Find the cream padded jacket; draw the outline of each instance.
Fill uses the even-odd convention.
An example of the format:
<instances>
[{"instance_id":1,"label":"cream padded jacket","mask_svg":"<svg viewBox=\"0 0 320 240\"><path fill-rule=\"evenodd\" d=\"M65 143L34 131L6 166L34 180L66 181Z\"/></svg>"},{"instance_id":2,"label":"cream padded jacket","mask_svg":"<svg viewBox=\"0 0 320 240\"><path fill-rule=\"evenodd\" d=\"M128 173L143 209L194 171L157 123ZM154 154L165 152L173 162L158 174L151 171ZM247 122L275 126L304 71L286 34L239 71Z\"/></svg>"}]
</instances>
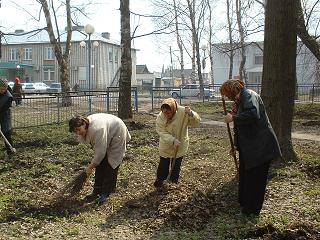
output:
<instances>
[{"instance_id":1,"label":"cream padded jacket","mask_svg":"<svg viewBox=\"0 0 320 240\"><path fill-rule=\"evenodd\" d=\"M183 156L187 153L189 145L188 127L198 127L200 123L200 116L196 112L192 111L193 115L192 117L186 114L184 106L178 106L177 110L169 124L166 125L167 120L164 114L160 112L156 120L156 130L160 137L159 144L159 153L161 157L169 158L173 158L175 150L174 151L173 141L176 137L181 143L176 156L177 158ZM181 133L181 136L177 136Z\"/></svg>"}]
</instances>

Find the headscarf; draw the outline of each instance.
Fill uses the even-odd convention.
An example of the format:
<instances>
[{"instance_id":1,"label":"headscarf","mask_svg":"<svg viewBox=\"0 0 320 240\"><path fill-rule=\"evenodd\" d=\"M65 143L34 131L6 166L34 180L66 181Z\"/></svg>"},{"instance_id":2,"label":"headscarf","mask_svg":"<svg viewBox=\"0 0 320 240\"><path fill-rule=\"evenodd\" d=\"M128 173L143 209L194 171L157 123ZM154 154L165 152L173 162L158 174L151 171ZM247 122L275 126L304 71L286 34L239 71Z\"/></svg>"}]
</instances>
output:
<instances>
[{"instance_id":1,"label":"headscarf","mask_svg":"<svg viewBox=\"0 0 320 240\"><path fill-rule=\"evenodd\" d=\"M17 85L20 84L20 80L19 77L16 77L15 80L15 82Z\"/></svg>"},{"instance_id":2,"label":"headscarf","mask_svg":"<svg viewBox=\"0 0 320 240\"><path fill-rule=\"evenodd\" d=\"M231 96L235 97L241 90L243 87L244 89L244 84L241 80L235 79L230 79L223 83L221 87L220 86L220 91L221 95L227 96Z\"/></svg>"},{"instance_id":3,"label":"headscarf","mask_svg":"<svg viewBox=\"0 0 320 240\"><path fill-rule=\"evenodd\" d=\"M0 78L0 88L7 88L8 87L8 83L6 79L4 79Z\"/></svg>"},{"instance_id":4,"label":"headscarf","mask_svg":"<svg viewBox=\"0 0 320 240\"><path fill-rule=\"evenodd\" d=\"M173 98L168 98L164 100L163 101L161 105L161 110L163 106L164 105L168 105L170 108L173 114L172 116L174 116L175 112L176 113L178 106L178 105L177 101ZM166 125L168 125L171 121L173 119L167 119Z\"/></svg>"},{"instance_id":5,"label":"headscarf","mask_svg":"<svg viewBox=\"0 0 320 240\"><path fill-rule=\"evenodd\" d=\"M161 107L161 109L163 105L168 105L173 113L175 113L177 111L178 105L177 101L173 98L168 98L164 100L163 101Z\"/></svg>"}]
</instances>

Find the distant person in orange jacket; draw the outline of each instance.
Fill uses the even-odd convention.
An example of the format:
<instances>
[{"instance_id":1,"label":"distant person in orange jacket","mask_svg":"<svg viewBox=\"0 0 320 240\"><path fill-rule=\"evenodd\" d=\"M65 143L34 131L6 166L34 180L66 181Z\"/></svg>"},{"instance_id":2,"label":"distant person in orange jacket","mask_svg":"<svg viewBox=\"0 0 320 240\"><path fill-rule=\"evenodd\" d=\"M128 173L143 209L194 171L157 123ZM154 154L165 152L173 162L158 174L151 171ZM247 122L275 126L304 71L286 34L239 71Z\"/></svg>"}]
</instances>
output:
<instances>
[{"instance_id":1,"label":"distant person in orange jacket","mask_svg":"<svg viewBox=\"0 0 320 240\"><path fill-rule=\"evenodd\" d=\"M23 94L22 85L20 80L18 76L17 78L16 76L15 81L13 88L13 95L16 105L17 106L21 105L22 101Z\"/></svg>"}]
</instances>

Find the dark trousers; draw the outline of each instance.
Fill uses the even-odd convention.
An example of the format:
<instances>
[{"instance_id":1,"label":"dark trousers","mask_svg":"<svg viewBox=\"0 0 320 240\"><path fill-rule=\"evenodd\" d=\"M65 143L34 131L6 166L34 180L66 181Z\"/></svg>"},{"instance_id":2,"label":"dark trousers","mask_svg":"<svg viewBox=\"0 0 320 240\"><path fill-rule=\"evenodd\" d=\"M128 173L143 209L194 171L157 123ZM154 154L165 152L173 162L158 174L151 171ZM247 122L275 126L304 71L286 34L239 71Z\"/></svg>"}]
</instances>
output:
<instances>
[{"instance_id":1,"label":"dark trousers","mask_svg":"<svg viewBox=\"0 0 320 240\"><path fill-rule=\"evenodd\" d=\"M111 193L115 192L117 179L118 172L119 166L116 168L114 170L108 162L107 155L97 167L96 166L95 173L95 177L94 188L93 192L99 194L106 194L108 197Z\"/></svg>"},{"instance_id":2,"label":"dark trousers","mask_svg":"<svg viewBox=\"0 0 320 240\"><path fill-rule=\"evenodd\" d=\"M245 169L245 163L240 160L239 177L239 203L242 208L242 212L246 214L254 214L258 215L261 211L264 199L266 188L268 173L269 167L271 162L269 161L259 166L249 169Z\"/></svg>"},{"instance_id":3,"label":"dark trousers","mask_svg":"<svg viewBox=\"0 0 320 240\"><path fill-rule=\"evenodd\" d=\"M173 167L171 166L172 171L171 172L169 179L171 182L178 183L180 173L181 165L181 164L183 157L176 158L175 160L168 158L160 157L160 161L157 170L157 180L159 180L161 182L167 179L168 176L170 172L169 171L170 166L174 161L174 165Z\"/></svg>"}]
</instances>

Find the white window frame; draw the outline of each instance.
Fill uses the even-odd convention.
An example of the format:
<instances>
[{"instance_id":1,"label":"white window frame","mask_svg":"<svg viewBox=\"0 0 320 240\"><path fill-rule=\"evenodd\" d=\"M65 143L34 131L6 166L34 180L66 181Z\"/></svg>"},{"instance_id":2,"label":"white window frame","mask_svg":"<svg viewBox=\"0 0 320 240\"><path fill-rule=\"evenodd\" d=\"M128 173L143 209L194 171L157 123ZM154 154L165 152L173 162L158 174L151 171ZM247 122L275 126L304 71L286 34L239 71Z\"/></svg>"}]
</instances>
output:
<instances>
[{"instance_id":1,"label":"white window frame","mask_svg":"<svg viewBox=\"0 0 320 240\"><path fill-rule=\"evenodd\" d=\"M109 52L109 62L113 62L113 52L111 49Z\"/></svg>"},{"instance_id":2,"label":"white window frame","mask_svg":"<svg viewBox=\"0 0 320 240\"><path fill-rule=\"evenodd\" d=\"M45 60L54 60L55 58L53 47L45 47Z\"/></svg>"},{"instance_id":3,"label":"white window frame","mask_svg":"<svg viewBox=\"0 0 320 240\"><path fill-rule=\"evenodd\" d=\"M32 60L32 48L24 48L24 60Z\"/></svg>"},{"instance_id":4,"label":"white window frame","mask_svg":"<svg viewBox=\"0 0 320 240\"><path fill-rule=\"evenodd\" d=\"M50 67L48 68L44 67L43 72L44 79L42 80L45 82L54 82L55 80L55 73L54 68L50 68Z\"/></svg>"},{"instance_id":5,"label":"white window frame","mask_svg":"<svg viewBox=\"0 0 320 240\"><path fill-rule=\"evenodd\" d=\"M17 48L10 48L9 52L10 50L10 55L9 59L12 61L15 61L19 59L19 52Z\"/></svg>"}]
</instances>

